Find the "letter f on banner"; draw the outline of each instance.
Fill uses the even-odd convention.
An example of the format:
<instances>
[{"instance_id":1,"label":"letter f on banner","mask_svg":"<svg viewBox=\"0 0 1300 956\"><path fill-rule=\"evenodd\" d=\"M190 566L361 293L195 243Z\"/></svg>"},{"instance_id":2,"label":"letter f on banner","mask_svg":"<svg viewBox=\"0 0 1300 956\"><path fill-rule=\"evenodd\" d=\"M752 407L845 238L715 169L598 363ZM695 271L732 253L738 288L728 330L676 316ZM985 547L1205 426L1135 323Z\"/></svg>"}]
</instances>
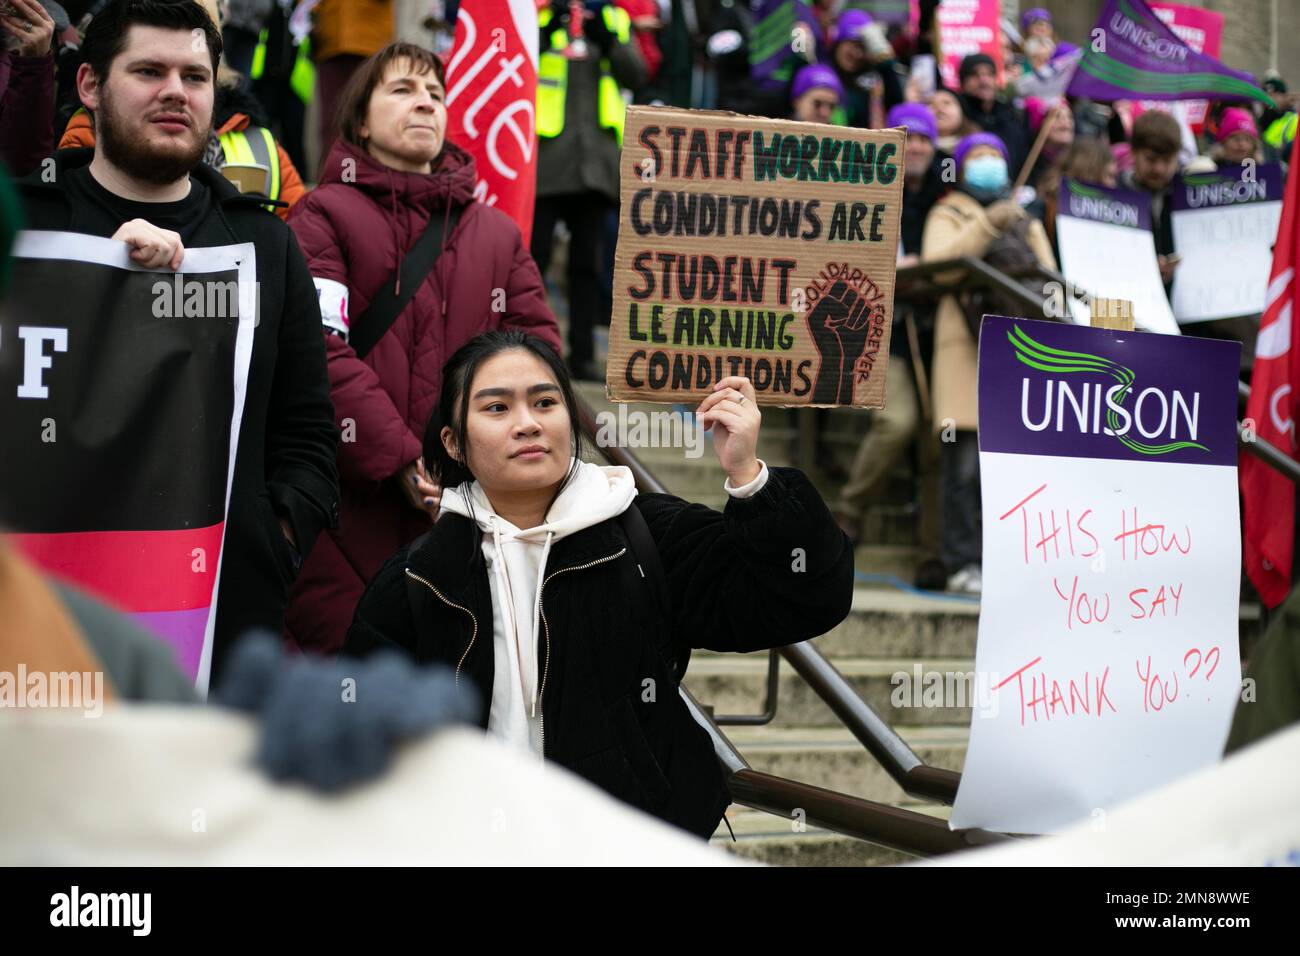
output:
<instances>
[{"instance_id":1,"label":"letter f on banner","mask_svg":"<svg viewBox=\"0 0 1300 956\"><path fill-rule=\"evenodd\" d=\"M1300 247L1300 177L1288 177L1259 337L1246 416L1258 423L1258 438L1268 442L1292 458L1296 459L1295 418L1300 387L1300 352L1297 347L1296 273ZM1276 607L1289 592L1293 558L1295 485L1287 478L1253 455L1244 455L1240 461L1239 478L1243 501L1243 557L1248 575L1268 607ZM1292 148L1291 164L1300 160L1300 139Z\"/></svg>"}]
</instances>

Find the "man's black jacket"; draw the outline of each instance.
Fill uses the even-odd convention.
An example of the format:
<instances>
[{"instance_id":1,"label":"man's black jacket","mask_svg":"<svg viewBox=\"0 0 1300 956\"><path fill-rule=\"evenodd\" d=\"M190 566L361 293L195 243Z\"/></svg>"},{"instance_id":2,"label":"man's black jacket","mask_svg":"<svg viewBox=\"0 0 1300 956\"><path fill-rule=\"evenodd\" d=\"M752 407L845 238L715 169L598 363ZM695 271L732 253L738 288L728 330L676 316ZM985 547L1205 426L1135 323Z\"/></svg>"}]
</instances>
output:
<instances>
[{"instance_id":1,"label":"man's black jacket","mask_svg":"<svg viewBox=\"0 0 1300 956\"><path fill-rule=\"evenodd\" d=\"M667 580L673 621L666 626L618 518L609 519L560 540L551 550L545 570L537 651L542 682L541 707L545 756L629 803L702 837L712 834L730 800L708 733L688 714L664 657L671 647L746 652L797 643L827 632L848 616L853 592L853 550L812 484L796 469L770 468L768 483L750 499L730 498L723 513L664 494L637 495L631 504L645 517ZM493 604L478 526L463 516L444 512L421 547L408 554L404 548L374 578L358 606L343 652L360 656L382 648L397 648L421 663L440 662L456 669L458 681L470 680L484 702L491 701L494 676Z\"/></svg>"},{"instance_id":2,"label":"man's black jacket","mask_svg":"<svg viewBox=\"0 0 1300 956\"><path fill-rule=\"evenodd\" d=\"M187 232L187 248L249 243L255 246L258 311L221 565L212 675L215 680L231 642L249 628L260 627L281 633L289 586L295 575L299 557L284 539L278 520L283 517L291 525L301 556L307 553L320 530L338 523L337 441L315 288L293 233L253 197L242 195L218 173L202 163L190 175L208 189L211 198L201 222ZM67 170L89 165L94 149L76 149L56 152L53 176L39 170L19 183L28 229L82 232L104 235L101 210L93 217L77 208L65 186ZM174 449L177 467L185 467L185 449Z\"/></svg>"}]
</instances>

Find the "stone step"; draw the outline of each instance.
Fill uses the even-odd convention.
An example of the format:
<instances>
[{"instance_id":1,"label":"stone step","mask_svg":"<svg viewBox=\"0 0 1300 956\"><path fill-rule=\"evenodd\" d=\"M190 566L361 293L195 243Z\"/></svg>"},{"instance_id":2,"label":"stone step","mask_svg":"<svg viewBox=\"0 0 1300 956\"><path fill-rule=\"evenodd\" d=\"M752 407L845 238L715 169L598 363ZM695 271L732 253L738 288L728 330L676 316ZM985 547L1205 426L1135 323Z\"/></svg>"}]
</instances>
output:
<instances>
[{"instance_id":1,"label":"stone step","mask_svg":"<svg viewBox=\"0 0 1300 956\"><path fill-rule=\"evenodd\" d=\"M979 602L965 596L932 593L894 587L855 586L851 614L833 630L815 640L815 646L825 655L832 658L863 656L882 658L957 658L974 660L978 628Z\"/></svg>"},{"instance_id":2,"label":"stone step","mask_svg":"<svg viewBox=\"0 0 1300 956\"><path fill-rule=\"evenodd\" d=\"M954 658L973 659L978 627L979 601L956 595L945 595L886 587L856 586L850 616L833 630L815 639L814 644L823 655L833 659L857 657L915 658ZM725 654L724 657L766 659L766 651L745 655ZM692 660L711 656L711 651L695 651Z\"/></svg>"},{"instance_id":3,"label":"stone step","mask_svg":"<svg viewBox=\"0 0 1300 956\"><path fill-rule=\"evenodd\" d=\"M810 826L800 831L794 822L772 814L733 805L728 812L727 820L735 834L735 842L725 823L720 825L710 843L745 859L777 866L849 867L896 865L916 861L917 857L830 831ZM949 807L924 804L907 804L908 809L946 818Z\"/></svg>"},{"instance_id":4,"label":"stone step","mask_svg":"<svg viewBox=\"0 0 1300 956\"><path fill-rule=\"evenodd\" d=\"M910 692L901 698L902 707L894 708L890 698L896 687L909 688L917 681L957 681L957 676L974 672L973 659L931 659L922 661L900 658L852 658L837 658L834 664L860 697L891 725L969 725L973 700L971 683L953 684L952 706L913 706L914 699ZM747 655L693 656L684 682L701 704L712 705L715 715L761 714L766 688L767 654ZM790 666L782 662L778 686L776 727L840 727L839 719ZM939 672L939 678L927 678L930 672ZM895 674L906 678L894 682ZM920 701L920 687L914 700Z\"/></svg>"},{"instance_id":5,"label":"stone step","mask_svg":"<svg viewBox=\"0 0 1300 956\"><path fill-rule=\"evenodd\" d=\"M862 575L868 575L873 579L872 586L889 587L893 581L910 587L915 573L918 560L918 548L911 543L895 544L862 543L855 551L855 569Z\"/></svg>"},{"instance_id":6,"label":"stone step","mask_svg":"<svg viewBox=\"0 0 1300 956\"><path fill-rule=\"evenodd\" d=\"M764 726L725 726L721 729L755 770L880 803L897 804L916 799L904 792L859 741L844 727L789 727L768 725ZM899 734L925 764L959 772L963 769L969 734L969 726L898 726Z\"/></svg>"}]
</instances>

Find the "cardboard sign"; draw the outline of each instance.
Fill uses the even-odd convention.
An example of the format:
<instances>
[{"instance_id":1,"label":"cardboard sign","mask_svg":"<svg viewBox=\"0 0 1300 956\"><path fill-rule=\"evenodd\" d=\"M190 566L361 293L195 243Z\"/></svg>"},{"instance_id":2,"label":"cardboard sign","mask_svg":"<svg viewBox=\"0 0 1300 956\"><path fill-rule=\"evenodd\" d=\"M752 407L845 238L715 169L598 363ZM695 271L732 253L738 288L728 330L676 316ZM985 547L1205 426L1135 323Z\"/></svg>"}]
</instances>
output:
<instances>
[{"instance_id":1,"label":"cardboard sign","mask_svg":"<svg viewBox=\"0 0 1300 956\"><path fill-rule=\"evenodd\" d=\"M1274 243L1281 214L1284 179L1280 164L1250 165L1220 167L1213 173L1181 175L1174 181L1171 200L1174 247L1182 259L1174 274L1173 309L1180 324L1261 313L1264 309Z\"/></svg>"},{"instance_id":2,"label":"cardboard sign","mask_svg":"<svg viewBox=\"0 0 1300 956\"><path fill-rule=\"evenodd\" d=\"M630 106L627 113L621 164L621 203L606 388L612 399L669 402L702 400L721 377L743 375L752 381L761 405L883 407L902 199L904 129L866 130L702 111Z\"/></svg>"},{"instance_id":3,"label":"cardboard sign","mask_svg":"<svg viewBox=\"0 0 1300 956\"><path fill-rule=\"evenodd\" d=\"M1151 204L1148 194L1131 190L1112 189L1064 178L1060 187L1057 218L1057 234L1062 271L1072 282L1093 294L1131 300L1138 329L1176 334L1179 330L1161 281L1152 231ZM1087 308L1072 302L1074 320L1080 324L1088 324Z\"/></svg>"},{"instance_id":4,"label":"cardboard sign","mask_svg":"<svg viewBox=\"0 0 1300 956\"><path fill-rule=\"evenodd\" d=\"M1238 516L1236 410L1240 344L986 316L981 329L978 370L983 533L983 588L975 671L987 693L974 715L965 769L952 815L952 827L980 826L1007 832L1044 833L1106 813L1122 801L1219 760L1241 688L1238 637L1240 537Z\"/></svg>"}]
</instances>

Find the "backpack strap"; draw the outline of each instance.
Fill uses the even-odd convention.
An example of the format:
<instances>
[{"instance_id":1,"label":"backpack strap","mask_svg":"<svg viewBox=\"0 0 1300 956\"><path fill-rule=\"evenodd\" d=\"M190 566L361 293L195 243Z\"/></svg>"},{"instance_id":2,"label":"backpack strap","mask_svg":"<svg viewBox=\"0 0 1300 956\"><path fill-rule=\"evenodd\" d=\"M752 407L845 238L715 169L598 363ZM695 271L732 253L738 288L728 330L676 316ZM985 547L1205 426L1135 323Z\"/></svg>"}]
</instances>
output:
<instances>
[{"instance_id":1,"label":"backpack strap","mask_svg":"<svg viewBox=\"0 0 1300 956\"><path fill-rule=\"evenodd\" d=\"M661 634L665 638L658 649L676 682L680 683L686 672L690 656L690 647L680 648L673 639L673 621L671 595L658 551L645 518L633 501L619 516L620 523L629 541L636 566L649 589L653 603L659 610L662 620Z\"/></svg>"},{"instance_id":2,"label":"backpack strap","mask_svg":"<svg viewBox=\"0 0 1300 956\"><path fill-rule=\"evenodd\" d=\"M426 227L412 248L401 258L399 271L389 276L379 289L366 311L351 324L348 340L358 357L364 357L384 336L424 282L442 251L444 236L453 233L464 207L456 204L443 216L433 213ZM400 295L393 292L395 284L401 288Z\"/></svg>"}]
</instances>

